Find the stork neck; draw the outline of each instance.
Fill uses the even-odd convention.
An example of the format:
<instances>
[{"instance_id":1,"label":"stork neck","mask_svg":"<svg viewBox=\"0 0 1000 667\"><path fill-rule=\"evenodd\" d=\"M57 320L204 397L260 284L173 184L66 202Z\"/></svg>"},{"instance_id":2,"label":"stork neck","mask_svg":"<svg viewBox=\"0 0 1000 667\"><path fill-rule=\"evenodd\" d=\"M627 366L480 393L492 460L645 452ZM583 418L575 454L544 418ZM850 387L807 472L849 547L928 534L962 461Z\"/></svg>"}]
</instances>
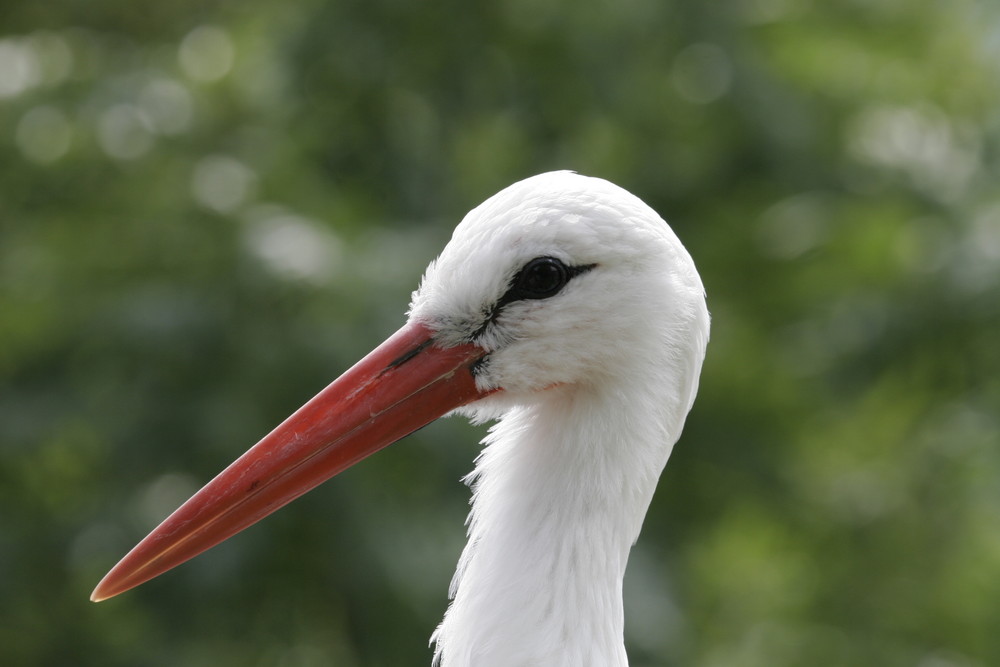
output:
<instances>
[{"instance_id":1,"label":"stork neck","mask_svg":"<svg viewBox=\"0 0 1000 667\"><path fill-rule=\"evenodd\" d=\"M468 541L452 585L453 602L435 637L442 667L534 665L596 665L612 667L628 665L623 642L622 581L631 544L635 541L658 478L673 442L666 424L650 421L651 411L631 393L606 387L599 392L574 388L549 390L541 402L512 410L492 429L472 477L474 493Z\"/></svg>"}]
</instances>

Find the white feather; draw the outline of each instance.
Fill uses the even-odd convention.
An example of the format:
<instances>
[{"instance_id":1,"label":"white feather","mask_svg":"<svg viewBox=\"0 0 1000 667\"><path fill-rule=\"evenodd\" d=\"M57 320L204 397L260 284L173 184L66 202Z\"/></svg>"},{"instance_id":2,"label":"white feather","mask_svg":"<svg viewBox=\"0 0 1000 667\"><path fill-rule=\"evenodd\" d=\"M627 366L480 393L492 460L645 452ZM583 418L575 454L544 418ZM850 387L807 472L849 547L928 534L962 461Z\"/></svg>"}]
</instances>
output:
<instances>
[{"instance_id":1,"label":"white feather","mask_svg":"<svg viewBox=\"0 0 1000 667\"><path fill-rule=\"evenodd\" d=\"M623 642L622 579L631 545L635 542L657 481L694 399L710 327L703 286L690 256L665 222L639 199L609 182L564 171L528 178L501 191L468 214L413 296L409 318L429 324L442 346L464 342L480 328L518 270L534 257L554 256L570 266L596 266L574 277L555 297L509 302L475 340L491 353L477 380L482 389L503 389L461 410L475 420L498 418L467 481L474 488L468 540L451 587L452 602L433 638L436 664L447 667L585 666L612 667L628 665Z\"/></svg>"}]
</instances>

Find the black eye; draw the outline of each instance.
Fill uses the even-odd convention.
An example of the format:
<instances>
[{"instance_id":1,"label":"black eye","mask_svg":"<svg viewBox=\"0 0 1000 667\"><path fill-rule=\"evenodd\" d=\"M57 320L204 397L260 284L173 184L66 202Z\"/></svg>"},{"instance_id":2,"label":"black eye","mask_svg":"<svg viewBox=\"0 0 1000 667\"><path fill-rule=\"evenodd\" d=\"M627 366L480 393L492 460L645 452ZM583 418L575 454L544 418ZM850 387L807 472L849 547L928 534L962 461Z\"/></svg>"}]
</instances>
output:
<instances>
[{"instance_id":1,"label":"black eye","mask_svg":"<svg viewBox=\"0 0 1000 667\"><path fill-rule=\"evenodd\" d=\"M482 323L470 335L470 340L475 341L487 331L490 325L496 322L505 306L511 303L526 299L531 300L544 299L559 293L571 279L596 267L598 264L591 264L568 266L555 257L538 257L527 262L515 275L506 292L490 307L484 310Z\"/></svg>"},{"instance_id":2,"label":"black eye","mask_svg":"<svg viewBox=\"0 0 1000 667\"><path fill-rule=\"evenodd\" d=\"M570 271L560 260L550 257L540 257L530 261L519 271L514 284L514 289L520 299L541 299L551 297L560 291L566 284L570 277Z\"/></svg>"}]
</instances>

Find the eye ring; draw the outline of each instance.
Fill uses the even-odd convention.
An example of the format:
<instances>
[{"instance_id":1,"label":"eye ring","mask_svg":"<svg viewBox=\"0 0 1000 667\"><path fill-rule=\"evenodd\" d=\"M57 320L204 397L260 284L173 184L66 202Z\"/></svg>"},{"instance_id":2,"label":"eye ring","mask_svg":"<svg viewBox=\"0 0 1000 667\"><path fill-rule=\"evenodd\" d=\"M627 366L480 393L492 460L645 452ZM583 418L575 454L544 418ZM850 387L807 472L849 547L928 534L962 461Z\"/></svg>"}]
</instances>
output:
<instances>
[{"instance_id":1,"label":"eye ring","mask_svg":"<svg viewBox=\"0 0 1000 667\"><path fill-rule=\"evenodd\" d=\"M552 257L539 257L530 261L519 271L514 284L514 289L519 299L544 299L555 295L565 286L571 277L568 267L559 259Z\"/></svg>"}]
</instances>

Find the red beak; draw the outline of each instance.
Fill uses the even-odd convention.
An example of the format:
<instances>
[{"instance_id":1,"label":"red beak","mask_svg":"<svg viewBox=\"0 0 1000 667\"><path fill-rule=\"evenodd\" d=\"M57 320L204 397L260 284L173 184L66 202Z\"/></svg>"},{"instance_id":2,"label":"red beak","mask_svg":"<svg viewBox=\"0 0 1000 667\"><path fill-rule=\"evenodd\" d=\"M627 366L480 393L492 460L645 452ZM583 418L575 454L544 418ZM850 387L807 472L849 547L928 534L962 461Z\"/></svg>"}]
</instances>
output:
<instances>
[{"instance_id":1,"label":"red beak","mask_svg":"<svg viewBox=\"0 0 1000 667\"><path fill-rule=\"evenodd\" d=\"M477 389L471 368L486 352L472 343L446 348L436 347L431 330L421 323L409 323L313 398L182 505L124 557L97 585L90 599L98 602L126 591L186 561L244 529L362 459L422 427L451 410L488 394Z\"/></svg>"}]
</instances>

